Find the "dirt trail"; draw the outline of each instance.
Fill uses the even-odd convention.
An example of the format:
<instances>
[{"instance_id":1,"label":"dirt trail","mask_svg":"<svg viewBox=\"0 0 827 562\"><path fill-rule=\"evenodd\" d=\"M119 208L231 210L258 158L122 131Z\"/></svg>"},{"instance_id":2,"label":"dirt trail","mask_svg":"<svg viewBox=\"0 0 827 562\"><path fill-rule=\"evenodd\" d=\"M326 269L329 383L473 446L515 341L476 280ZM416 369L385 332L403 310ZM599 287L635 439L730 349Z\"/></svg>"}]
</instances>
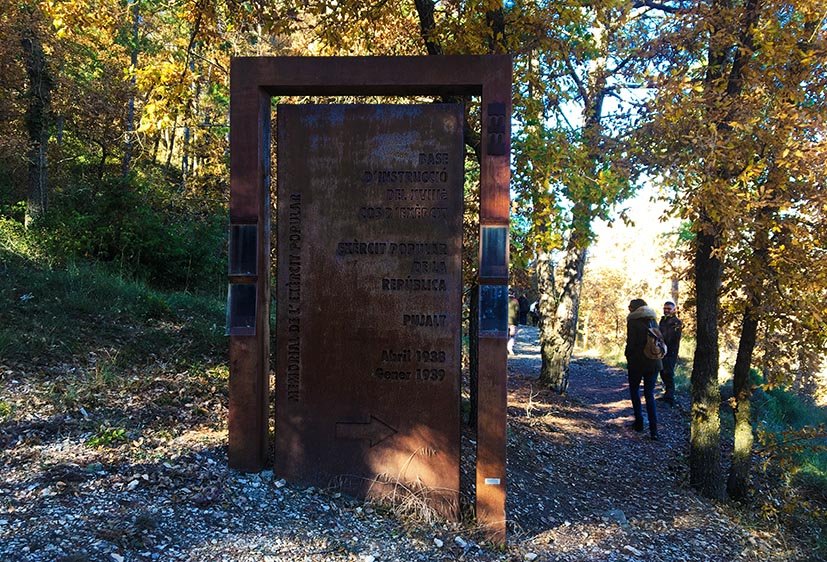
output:
<instances>
[{"instance_id":1,"label":"dirt trail","mask_svg":"<svg viewBox=\"0 0 827 562\"><path fill-rule=\"evenodd\" d=\"M13 418L0 423L0 560L28 562L83 561L292 562L398 562L703 561L784 561L813 559L787 552L778 538L750 533L736 522L727 507L700 498L686 484L686 411L660 407L660 442L626 428L631 416L624 372L589 358L573 362L568 396L538 391L539 354L536 329L526 328L518 335L517 355L509 359L508 510L511 532L504 550L485 543L468 527L438 520L430 525L408 514L346 497L334 489L310 488L276 479L272 471L242 475L226 466L226 413L211 381L160 363L150 373L135 371L132 386L114 387L103 398L79 407L44 409L57 384L73 385L86 366L59 363L36 370L30 366L0 366L0 400L17 399ZM104 428L124 428L106 446L91 446L90 439Z\"/></svg>"},{"instance_id":2,"label":"dirt trail","mask_svg":"<svg viewBox=\"0 0 827 562\"><path fill-rule=\"evenodd\" d=\"M514 356L509 359L509 513L517 535L549 560L637 560L666 561L787 560L796 559L777 538L750 533L733 520L725 508L696 495L687 485L686 460L688 445L687 397L680 397L676 408L658 402L660 441L651 441L647 432L637 433L628 426L632 419L625 372L592 358L578 358L572 364L567 397L539 390L537 383L540 362L536 328L524 327L519 334Z\"/></svg>"}]
</instances>

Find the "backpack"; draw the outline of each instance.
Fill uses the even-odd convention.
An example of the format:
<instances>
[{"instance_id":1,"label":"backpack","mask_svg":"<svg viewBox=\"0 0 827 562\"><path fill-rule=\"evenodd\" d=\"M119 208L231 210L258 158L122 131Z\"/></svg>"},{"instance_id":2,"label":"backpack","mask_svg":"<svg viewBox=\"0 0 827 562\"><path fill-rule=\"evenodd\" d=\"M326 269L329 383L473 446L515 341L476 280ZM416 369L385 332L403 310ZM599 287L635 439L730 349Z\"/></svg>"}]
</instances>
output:
<instances>
[{"instance_id":1,"label":"backpack","mask_svg":"<svg viewBox=\"0 0 827 562\"><path fill-rule=\"evenodd\" d=\"M649 327L648 331L646 344L644 346L643 353L646 358L653 360L663 359L667 352L667 347L661 332L658 328Z\"/></svg>"}]
</instances>

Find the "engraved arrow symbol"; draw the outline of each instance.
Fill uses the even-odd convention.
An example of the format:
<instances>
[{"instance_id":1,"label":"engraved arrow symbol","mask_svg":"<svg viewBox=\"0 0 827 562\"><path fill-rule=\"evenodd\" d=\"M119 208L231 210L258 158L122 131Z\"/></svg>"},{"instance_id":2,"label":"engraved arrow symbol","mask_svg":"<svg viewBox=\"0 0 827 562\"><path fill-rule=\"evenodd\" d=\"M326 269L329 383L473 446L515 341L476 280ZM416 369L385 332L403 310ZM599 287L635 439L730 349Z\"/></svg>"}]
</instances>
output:
<instances>
[{"instance_id":1,"label":"engraved arrow symbol","mask_svg":"<svg viewBox=\"0 0 827 562\"><path fill-rule=\"evenodd\" d=\"M397 433L397 430L391 427L384 422L372 415L369 421L364 423L356 422L336 422L336 439L368 440L371 448L388 438Z\"/></svg>"}]
</instances>

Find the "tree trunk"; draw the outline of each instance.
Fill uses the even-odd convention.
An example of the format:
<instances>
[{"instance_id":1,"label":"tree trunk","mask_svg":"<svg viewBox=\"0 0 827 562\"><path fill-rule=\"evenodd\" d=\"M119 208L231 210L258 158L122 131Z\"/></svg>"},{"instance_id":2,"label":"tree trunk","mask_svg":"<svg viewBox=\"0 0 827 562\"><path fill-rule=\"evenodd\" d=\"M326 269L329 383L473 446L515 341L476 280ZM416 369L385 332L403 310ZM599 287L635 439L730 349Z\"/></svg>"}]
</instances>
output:
<instances>
[{"instance_id":1,"label":"tree trunk","mask_svg":"<svg viewBox=\"0 0 827 562\"><path fill-rule=\"evenodd\" d=\"M719 290L722 272L722 264L719 258L712 253L718 242L715 234L701 230L697 235L695 256L696 314L696 337L697 341L691 378L692 394L690 437L690 483L703 495L710 498L723 499L724 492L720 459L720 392L718 380L718 332Z\"/></svg>"},{"instance_id":2,"label":"tree trunk","mask_svg":"<svg viewBox=\"0 0 827 562\"><path fill-rule=\"evenodd\" d=\"M137 0L132 0L133 23L132 30L132 34L130 80L130 90L124 126L124 154L122 164L122 174L124 177L128 175L131 165L134 130L135 99L136 81L136 74L138 58L139 7Z\"/></svg>"},{"instance_id":3,"label":"tree trunk","mask_svg":"<svg viewBox=\"0 0 827 562\"><path fill-rule=\"evenodd\" d=\"M677 307L680 303L679 296L680 296L679 285L679 277L677 273L672 275L671 284L671 294L672 300Z\"/></svg>"},{"instance_id":4,"label":"tree trunk","mask_svg":"<svg viewBox=\"0 0 827 562\"><path fill-rule=\"evenodd\" d=\"M102 152L98 167L98 179L101 180L103 179L105 172L106 161L108 157L108 152L105 144L99 143Z\"/></svg>"},{"instance_id":5,"label":"tree trunk","mask_svg":"<svg viewBox=\"0 0 827 562\"><path fill-rule=\"evenodd\" d=\"M762 304L764 291L767 283L774 274L769 255L769 229L763 225L772 224L772 216L779 211L776 206L766 206L761 209L755 222L758 228L752 246L754 256L762 271L754 276L751 284L743 288L749 299L743 319L738 351L734 371L733 390L735 402L734 411L734 446L727 485L727 492L733 499L744 499L749 491L749 480L752 457L753 433L751 414L751 401L753 389L749 376L753 354L757 341L757 333L760 320L759 310ZM779 171L777 167L770 170L769 175L770 182Z\"/></svg>"},{"instance_id":6,"label":"tree trunk","mask_svg":"<svg viewBox=\"0 0 827 562\"><path fill-rule=\"evenodd\" d=\"M559 288L555 278L554 265L550 262L550 253L544 252L538 257L537 268L540 312L541 316L540 330L541 356L542 361L539 382L561 394L565 392L568 384L569 368L577 331L578 312L583 273L587 252L585 248L579 248L571 242L565 255Z\"/></svg>"},{"instance_id":7,"label":"tree trunk","mask_svg":"<svg viewBox=\"0 0 827 562\"><path fill-rule=\"evenodd\" d=\"M49 132L49 118L51 98L52 81L41 41L33 29L24 29L21 41L28 80L28 88L27 92L28 104L25 116L25 122L28 138L28 184L25 223L27 227L48 210L48 180L47 151Z\"/></svg>"},{"instance_id":8,"label":"tree trunk","mask_svg":"<svg viewBox=\"0 0 827 562\"><path fill-rule=\"evenodd\" d=\"M751 466L753 438L753 431L751 417L751 407L752 386L749 379L749 375L752 357L757 337L758 320L754 313L753 307L749 306L744 314L736 362L734 372L733 390L736 404L734 409L735 433L734 447L727 485L727 491L730 497L741 500L747 496L749 489L749 478Z\"/></svg>"},{"instance_id":9,"label":"tree trunk","mask_svg":"<svg viewBox=\"0 0 827 562\"><path fill-rule=\"evenodd\" d=\"M169 141L167 144L167 151L166 166L168 169L171 165L172 158L174 150L178 121L178 115L176 112L174 119L172 128L170 134Z\"/></svg>"}]
</instances>

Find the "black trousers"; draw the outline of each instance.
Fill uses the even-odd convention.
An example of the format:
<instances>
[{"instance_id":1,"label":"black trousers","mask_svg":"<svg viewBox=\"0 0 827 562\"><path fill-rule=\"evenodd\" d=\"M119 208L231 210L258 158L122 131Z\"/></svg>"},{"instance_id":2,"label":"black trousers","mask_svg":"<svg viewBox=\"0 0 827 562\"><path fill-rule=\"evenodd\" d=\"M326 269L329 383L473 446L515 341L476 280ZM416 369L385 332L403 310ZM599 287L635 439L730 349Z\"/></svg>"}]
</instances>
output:
<instances>
[{"instance_id":1,"label":"black trousers","mask_svg":"<svg viewBox=\"0 0 827 562\"><path fill-rule=\"evenodd\" d=\"M667 356L662 359L663 369L660 373L664 387L665 395L666 400L674 400L675 394L675 389L674 374L677 361L677 357L671 357Z\"/></svg>"},{"instance_id":2,"label":"black trousers","mask_svg":"<svg viewBox=\"0 0 827 562\"><path fill-rule=\"evenodd\" d=\"M636 369L630 369L628 373L629 390L634 413L635 423L636 427L643 428L642 408L640 396L640 383L643 382L643 387L650 432L653 436L657 434L657 422L656 403L654 397L654 390L658 373L655 371L647 373Z\"/></svg>"}]
</instances>

